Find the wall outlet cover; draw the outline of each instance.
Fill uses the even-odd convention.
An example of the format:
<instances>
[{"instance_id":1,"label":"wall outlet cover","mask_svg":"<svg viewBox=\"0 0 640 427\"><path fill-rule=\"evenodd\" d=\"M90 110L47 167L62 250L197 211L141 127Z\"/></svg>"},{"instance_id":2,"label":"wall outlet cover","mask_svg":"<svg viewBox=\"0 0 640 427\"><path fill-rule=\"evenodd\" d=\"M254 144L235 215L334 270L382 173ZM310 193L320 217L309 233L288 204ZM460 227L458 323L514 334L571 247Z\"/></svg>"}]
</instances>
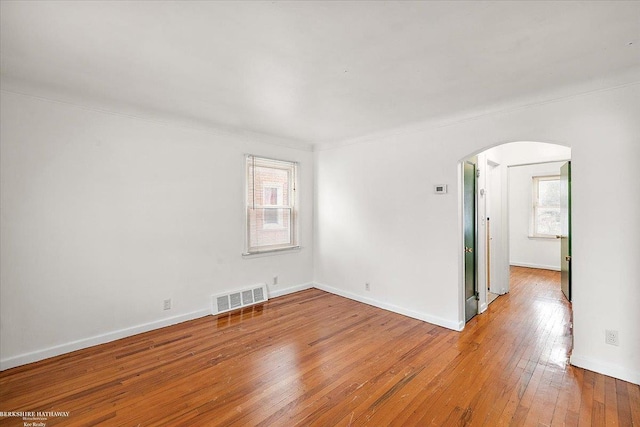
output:
<instances>
[{"instance_id":1,"label":"wall outlet cover","mask_svg":"<svg viewBox=\"0 0 640 427\"><path fill-rule=\"evenodd\" d=\"M605 333L605 343L608 344L618 346L619 344L619 340L618 331L616 330L606 330Z\"/></svg>"}]
</instances>

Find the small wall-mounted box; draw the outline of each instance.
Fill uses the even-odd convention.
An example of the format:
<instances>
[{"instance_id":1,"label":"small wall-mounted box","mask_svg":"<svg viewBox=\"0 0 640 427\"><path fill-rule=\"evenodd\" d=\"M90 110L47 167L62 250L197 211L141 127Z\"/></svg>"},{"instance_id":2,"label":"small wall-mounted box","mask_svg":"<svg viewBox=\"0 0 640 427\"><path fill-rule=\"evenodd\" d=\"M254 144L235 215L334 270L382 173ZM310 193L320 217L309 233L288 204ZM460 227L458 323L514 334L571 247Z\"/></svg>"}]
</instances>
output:
<instances>
[{"instance_id":1,"label":"small wall-mounted box","mask_svg":"<svg viewBox=\"0 0 640 427\"><path fill-rule=\"evenodd\" d=\"M447 192L447 185L445 184L439 184L434 186L434 193L437 194L446 194Z\"/></svg>"}]
</instances>

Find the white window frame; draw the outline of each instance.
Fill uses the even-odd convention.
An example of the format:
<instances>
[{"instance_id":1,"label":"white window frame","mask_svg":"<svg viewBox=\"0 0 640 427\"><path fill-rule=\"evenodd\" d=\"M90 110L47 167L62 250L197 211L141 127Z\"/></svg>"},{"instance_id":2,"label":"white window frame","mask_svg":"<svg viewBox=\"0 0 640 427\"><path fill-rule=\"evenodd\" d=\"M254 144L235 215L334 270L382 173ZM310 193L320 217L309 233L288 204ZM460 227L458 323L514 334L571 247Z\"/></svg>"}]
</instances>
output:
<instances>
[{"instance_id":1,"label":"white window frame","mask_svg":"<svg viewBox=\"0 0 640 427\"><path fill-rule=\"evenodd\" d=\"M252 155L245 155L245 162L246 173L245 194L246 229L245 238L245 256L295 249L299 249L298 240L298 214L296 205L297 197L297 162L274 159ZM252 224L252 218L257 218L256 214L252 216L252 211L261 209L273 207L289 211L289 224L285 224L285 218L284 211L278 213L278 224L262 224L261 230L268 232L271 231L286 230L289 225L289 242L285 244L266 245L258 245L252 246L251 239L251 231L259 228L257 224ZM253 169L258 167L278 169L287 171L289 176L288 189L288 200L284 200L284 189L282 184L266 181L262 182L264 198L264 188L278 188L278 205L264 204L260 205L256 197L249 200L250 194L256 194L251 191L256 185Z\"/></svg>"},{"instance_id":2,"label":"white window frame","mask_svg":"<svg viewBox=\"0 0 640 427\"><path fill-rule=\"evenodd\" d=\"M541 233L538 233L537 226L538 221L537 220L538 212L540 208L560 208L560 205L556 206L539 205L539 183L542 181L560 181L560 175L542 175L540 176L532 176L532 203L530 227L530 237L535 238L558 238L554 233L554 235Z\"/></svg>"}]
</instances>

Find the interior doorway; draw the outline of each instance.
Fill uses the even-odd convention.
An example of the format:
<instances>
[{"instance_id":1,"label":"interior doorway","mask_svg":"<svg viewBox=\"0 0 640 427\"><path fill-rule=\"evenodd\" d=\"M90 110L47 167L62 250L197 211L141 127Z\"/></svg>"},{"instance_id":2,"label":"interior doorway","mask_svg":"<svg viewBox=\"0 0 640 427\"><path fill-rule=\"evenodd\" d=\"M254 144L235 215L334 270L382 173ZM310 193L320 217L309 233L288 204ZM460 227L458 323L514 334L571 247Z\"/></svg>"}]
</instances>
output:
<instances>
[{"instance_id":1,"label":"interior doorway","mask_svg":"<svg viewBox=\"0 0 640 427\"><path fill-rule=\"evenodd\" d=\"M545 175L542 164L565 162L571 160L571 148L562 145L534 142L514 142L499 145L482 151L466 158L461 161L461 228L462 232L461 247L461 317L465 323L475 316L487 310L489 304L510 290L510 267L514 265L560 271L560 243L556 236L546 236L532 234L532 215L535 209L533 198L533 175ZM536 252L555 245L559 247L553 263L532 261L526 256L517 255L516 249ZM517 171L530 174L519 191L514 189L515 181L510 175L511 168L522 168ZM470 303L469 281L474 280L475 304ZM474 165L474 182L468 179L465 172L470 164ZM538 209L546 215L543 219L547 220L555 215L552 208L545 207L545 211ZM513 193L522 196L522 205L515 209ZM470 246L467 234L473 229L474 238ZM466 208L472 205L475 211L470 218ZM470 191L474 192L473 205L469 199ZM514 222L520 223L519 228L514 228ZM520 245L523 241L529 245Z\"/></svg>"}]
</instances>

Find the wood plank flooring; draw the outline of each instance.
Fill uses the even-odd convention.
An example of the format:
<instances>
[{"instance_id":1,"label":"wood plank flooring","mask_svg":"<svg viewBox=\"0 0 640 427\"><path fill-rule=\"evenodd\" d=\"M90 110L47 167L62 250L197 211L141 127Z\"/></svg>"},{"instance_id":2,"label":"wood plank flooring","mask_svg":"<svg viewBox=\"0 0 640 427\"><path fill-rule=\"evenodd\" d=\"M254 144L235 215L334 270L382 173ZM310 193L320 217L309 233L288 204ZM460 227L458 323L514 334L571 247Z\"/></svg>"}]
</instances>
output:
<instances>
[{"instance_id":1,"label":"wood plank flooring","mask_svg":"<svg viewBox=\"0 0 640 427\"><path fill-rule=\"evenodd\" d=\"M571 345L570 310L559 289L559 272L513 268L511 292L492 303L487 312L471 320L461 334L316 290L309 290L274 299L263 305L217 317L210 316L1 372L0 377L0 411L70 411L69 417L50 417L45 425L168 426L347 426L352 425L393 426L524 425L539 426L640 425L640 386L566 365ZM22 418L0 417L0 426L23 426Z\"/></svg>"}]
</instances>

